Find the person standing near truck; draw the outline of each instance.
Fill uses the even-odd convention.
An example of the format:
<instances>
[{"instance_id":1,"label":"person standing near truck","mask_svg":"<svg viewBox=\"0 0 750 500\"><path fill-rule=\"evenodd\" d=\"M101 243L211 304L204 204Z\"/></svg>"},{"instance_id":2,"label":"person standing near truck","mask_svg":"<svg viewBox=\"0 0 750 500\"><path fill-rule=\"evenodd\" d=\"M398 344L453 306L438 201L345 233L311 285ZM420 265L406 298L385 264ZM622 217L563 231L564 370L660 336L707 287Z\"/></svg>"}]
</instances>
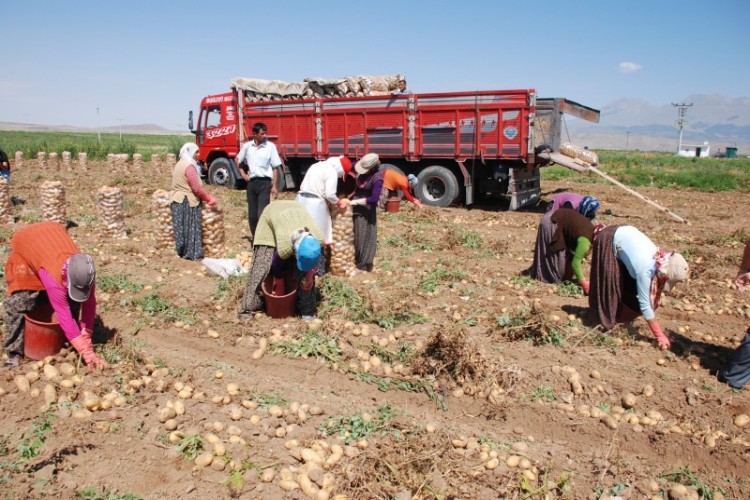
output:
<instances>
[{"instance_id":1,"label":"person standing near truck","mask_svg":"<svg viewBox=\"0 0 750 500\"><path fill-rule=\"evenodd\" d=\"M406 80L402 78L397 83L397 90L393 91L391 95L409 94L411 93L409 89L407 88L407 84Z\"/></svg>"},{"instance_id":2,"label":"person standing near truck","mask_svg":"<svg viewBox=\"0 0 750 500\"><path fill-rule=\"evenodd\" d=\"M205 191L200 176L200 169L196 160L200 148L194 143L186 143L181 148L179 154L179 160L174 168L172 179L171 209L176 251L179 257L190 260L202 260L204 256L202 233L202 202L215 207L218 201Z\"/></svg>"},{"instance_id":3,"label":"person standing near truck","mask_svg":"<svg viewBox=\"0 0 750 500\"><path fill-rule=\"evenodd\" d=\"M313 164L308 168L300 186L296 201L304 206L321 231L326 244L331 244L333 240L333 234L330 207L336 206L343 211L347 205L337 195L338 179L347 176L352 168L351 161L345 156L336 156Z\"/></svg>"},{"instance_id":4,"label":"person standing near truck","mask_svg":"<svg viewBox=\"0 0 750 500\"><path fill-rule=\"evenodd\" d=\"M5 178L8 182L10 179L10 166L9 159L6 153L0 148L0 177Z\"/></svg>"},{"instance_id":5,"label":"person standing near truck","mask_svg":"<svg viewBox=\"0 0 750 500\"><path fill-rule=\"evenodd\" d=\"M368 272L372 271L377 248L377 208L383 187L383 174L378 168L380 164L379 156L375 153L368 153L356 163L354 169L357 174L355 194L352 201L355 255L355 266L359 272Z\"/></svg>"},{"instance_id":6,"label":"person standing near truck","mask_svg":"<svg viewBox=\"0 0 750 500\"><path fill-rule=\"evenodd\" d=\"M252 126L253 139L243 145L236 157L236 162L239 168L240 174L247 183L248 219L251 239L254 238L256 228L260 217L266 206L270 203L271 197L277 198L278 194L277 186L279 171L282 163L275 145L267 140L267 126L261 122L257 122ZM244 162L246 167L241 167Z\"/></svg>"}]
</instances>

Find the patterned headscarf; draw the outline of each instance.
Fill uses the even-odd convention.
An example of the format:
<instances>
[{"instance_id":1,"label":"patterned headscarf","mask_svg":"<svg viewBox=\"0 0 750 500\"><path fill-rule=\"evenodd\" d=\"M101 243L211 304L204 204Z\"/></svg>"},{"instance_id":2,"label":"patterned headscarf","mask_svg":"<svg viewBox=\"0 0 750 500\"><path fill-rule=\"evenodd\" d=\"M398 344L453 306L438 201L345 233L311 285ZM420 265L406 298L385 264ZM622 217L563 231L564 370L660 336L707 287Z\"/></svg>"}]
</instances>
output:
<instances>
[{"instance_id":1,"label":"patterned headscarf","mask_svg":"<svg viewBox=\"0 0 750 500\"><path fill-rule=\"evenodd\" d=\"M195 161L194 156L199 149L198 145L194 143L185 143L181 148L179 154L179 158L188 162L194 166L199 174L201 174L201 169L198 163Z\"/></svg>"},{"instance_id":2,"label":"patterned headscarf","mask_svg":"<svg viewBox=\"0 0 750 500\"><path fill-rule=\"evenodd\" d=\"M596 212L600 207L600 202L595 197L591 196L585 196L581 201L578 208L579 212L590 220L595 218Z\"/></svg>"}]
</instances>

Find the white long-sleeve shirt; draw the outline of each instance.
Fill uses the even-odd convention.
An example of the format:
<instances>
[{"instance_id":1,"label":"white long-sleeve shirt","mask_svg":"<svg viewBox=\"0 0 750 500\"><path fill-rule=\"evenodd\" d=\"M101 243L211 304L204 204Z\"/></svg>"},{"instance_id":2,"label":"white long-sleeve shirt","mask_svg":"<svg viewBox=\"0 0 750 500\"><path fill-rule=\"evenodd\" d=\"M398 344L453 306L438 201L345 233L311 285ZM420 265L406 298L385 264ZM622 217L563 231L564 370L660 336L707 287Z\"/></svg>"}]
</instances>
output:
<instances>
[{"instance_id":1,"label":"white long-sleeve shirt","mask_svg":"<svg viewBox=\"0 0 750 500\"><path fill-rule=\"evenodd\" d=\"M643 233L633 226L626 225L617 228L613 238L613 246L616 258L624 264L630 276L636 280L638 301L642 314L647 321L655 318L655 313L652 306L651 297L651 284L656 268L656 258L657 246Z\"/></svg>"},{"instance_id":2,"label":"white long-sleeve shirt","mask_svg":"<svg viewBox=\"0 0 750 500\"><path fill-rule=\"evenodd\" d=\"M313 194L332 204L338 203L337 186L339 176L340 162L338 158L334 157L329 159L317 162L309 167L300 186L300 192ZM342 169L341 174L344 174Z\"/></svg>"}]
</instances>

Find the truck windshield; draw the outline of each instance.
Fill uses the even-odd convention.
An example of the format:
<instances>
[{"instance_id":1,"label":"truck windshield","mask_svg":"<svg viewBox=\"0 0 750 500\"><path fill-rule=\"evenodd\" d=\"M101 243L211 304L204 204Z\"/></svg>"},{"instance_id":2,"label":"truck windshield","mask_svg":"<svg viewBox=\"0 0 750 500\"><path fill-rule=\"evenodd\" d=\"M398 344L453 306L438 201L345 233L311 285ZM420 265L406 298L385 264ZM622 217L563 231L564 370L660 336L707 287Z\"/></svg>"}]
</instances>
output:
<instances>
[{"instance_id":1,"label":"truck windshield","mask_svg":"<svg viewBox=\"0 0 750 500\"><path fill-rule=\"evenodd\" d=\"M221 111L220 106L212 106L207 108L205 115L205 119L204 128L207 129L217 127L221 125Z\"/></svg>"}]
</instances>

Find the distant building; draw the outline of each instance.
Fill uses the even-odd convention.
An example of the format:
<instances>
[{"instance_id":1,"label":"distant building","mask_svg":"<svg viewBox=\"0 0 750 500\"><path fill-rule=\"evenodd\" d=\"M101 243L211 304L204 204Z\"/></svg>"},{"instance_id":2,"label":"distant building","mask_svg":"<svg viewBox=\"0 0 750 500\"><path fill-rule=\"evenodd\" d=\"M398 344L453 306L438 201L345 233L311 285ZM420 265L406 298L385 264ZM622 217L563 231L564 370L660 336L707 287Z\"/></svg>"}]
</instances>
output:
<instances>
[{"instance_id":1,"label":"distant building","mask_svg":"<svg viewBox=\"0 0 750 500\"><path fill-rule=\"evenodd\" d=\"M681 144L677 153L678 156L685 157L696 157L705 158L709 157L710 153L710 146L707 141L700 145Z\"/></svg>"}]
</instances>

